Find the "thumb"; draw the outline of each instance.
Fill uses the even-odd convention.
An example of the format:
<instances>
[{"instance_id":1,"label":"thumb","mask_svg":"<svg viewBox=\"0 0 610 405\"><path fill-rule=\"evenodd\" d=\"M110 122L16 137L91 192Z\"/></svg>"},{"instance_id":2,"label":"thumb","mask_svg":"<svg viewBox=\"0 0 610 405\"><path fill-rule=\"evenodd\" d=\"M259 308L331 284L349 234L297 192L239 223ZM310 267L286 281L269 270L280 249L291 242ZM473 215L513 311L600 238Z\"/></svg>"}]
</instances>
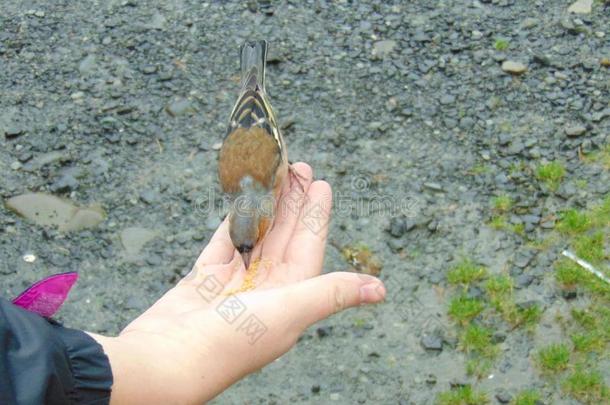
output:
<instances>
[{"instance_id":1,"label":"thumb","mask_svg":"<svg viewBox=\"0 0 610 405\"><path fill-rule=\"evenodd\" d=\"M345 309L363 304L377 303L385 299L386 290L382 282L375 277L363 274L344 272L334 272L303 281L293 286L294 290L290 292L291 299L289 304L290 308L295 315L293 319L299 319L303 322L300 326L304 329L317 322Z\"/></svg>"}]
</instances>

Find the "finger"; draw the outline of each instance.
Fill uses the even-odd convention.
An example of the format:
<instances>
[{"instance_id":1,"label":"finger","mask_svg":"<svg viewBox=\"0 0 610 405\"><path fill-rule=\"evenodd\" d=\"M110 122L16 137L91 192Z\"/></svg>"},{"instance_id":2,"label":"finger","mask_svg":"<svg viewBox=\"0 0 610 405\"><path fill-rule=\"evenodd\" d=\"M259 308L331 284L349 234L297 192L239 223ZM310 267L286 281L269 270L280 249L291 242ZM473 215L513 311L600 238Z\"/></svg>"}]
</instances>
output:
<instances>
[{"instance_id":1,"label":"finger","mask_svg":"<svg viewBox=\"0 0 610 405\"><path fill-rule=\"evenodd\" d=\"M228 263L233 258L235 250L230 238L229 231L229 222L228 215L215 232L210 241L197 260L196 265L199 266L212 265Z\"/></svg>"},{"instance_id":2,"label":"finger","mask_svg":"<svg viewBox=\"0 0 610 405\"><path fill-rule=\"evenodd\" d=\"M226 286L243 265L241 257L236 250L231 260L226 263L210 264L206 264L198 260L194 265L191 271L181 279L179 283L193 285L198 285L205 280L211 278L215 278L222 286Z\"/></svg>"},{"instance_id":3,"label":"finger","mask_svg":"<svg viewBox=\"0 0 610 405\"><path fill-rule=\"evenodd\" d=\"M295 182L290 187L282 196L278 204L273 228L264 241L262 252L262 257L276 262L281 262L284 258L285 251L295 228L309 188L313 177L311 167L305 163L300 162L293 165L294 170L304 179L299 180L303 189Z\"/></svg>"},{"instance_id":4,"label":"finger","mask_svg":"<svg viewBox=\"0 0 610 405\"><path fill-rule=\"evenodd\" d=\"M325 246L328 233L328 229L330 218L330 213L332 206L332 191L330 185L324 181L317 181L312 183L307 194L307 198L289 244L286 250L285 260L290 263L296 264L300 266L306 265L307 272L306 277L310 277L317 275L321 272Z\"/></svg>"},{"instance_id":5,"label":"finger","mask_svg":"<svg viewBox=\"0 0 610 405\"><path fill-rule=\"evenodd\" d=\"M343 272L335 272L305 280L301 282L286 287L287 298L285 302L288 307L289 316L293 316L297 323L296 328L302 330L317 322L345 309L367 303L377 303L385 299L386 292L383 282L372 276L362 274Z\"/></svg>"}]
</instances>

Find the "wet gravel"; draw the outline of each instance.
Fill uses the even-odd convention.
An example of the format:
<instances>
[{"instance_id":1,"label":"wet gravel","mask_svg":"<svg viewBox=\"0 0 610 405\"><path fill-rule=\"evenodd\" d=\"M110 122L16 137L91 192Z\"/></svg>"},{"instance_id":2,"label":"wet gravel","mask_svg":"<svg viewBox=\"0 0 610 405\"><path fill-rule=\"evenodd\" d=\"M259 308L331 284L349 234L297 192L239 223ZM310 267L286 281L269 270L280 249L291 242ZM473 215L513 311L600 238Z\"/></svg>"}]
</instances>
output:
<instances>
[{"instance_id":1,"label":"wet gravel","mask_svg":"<svg viewBox=\"0 0 610 405\"><path fill-rule=\"evenodd\" d=\"M10 298L41 277L63 271L79 271L80 278L58 318L70 326L114 335L187 272L224 214L216 178L217 153L238 88L237 48L246 38L265 38L271 42L267 86L283 127L292 161L306 160L335 190L335 207L325 272L349 268L337 247L365 243L384 265L380 276L389 288L386 304L344 312L306 331L293 351L226 391L214 403L380 403L427 404L453 384L476 382L465 373L463 353L456 349L455 330L447 317L446 270L462 257L470 257L495 273L506 270L515 278L517 302L539 301L546 310L534 337L520 331L504 331L499 337L503 354L489 378L477 383L498 403L506 403L520 389L534 387L543 391L545 404L572 404L538 376L528 357L533 348L561 332L552 317L570 309L549 276L557 250L533 250L526 242L542 238L553 230L556 212L567 207L590 207L610 192L610 173L603 167L579 158L610 143L609 69L601 61L610 57L609 8L597 1L589 14L567 13L569 3L515 0L376 2L267 1L205 2L185 0L169 4L133 0L40 2L4 0L0 17L0 192L3 200L29 192L44 192L67 198L80 207L98 203L108 215L98 226L68 233L35 225L2 207L0 213L1 294ZM491 198L508 194L517 204L507 221L512 225L523 225L523 235L491 229ZM551 161L563 162L567 175L556 191L535 178L536 167ZM27 253L37 256L33 264L22 259Z\"/></svg>"}]
</instances>

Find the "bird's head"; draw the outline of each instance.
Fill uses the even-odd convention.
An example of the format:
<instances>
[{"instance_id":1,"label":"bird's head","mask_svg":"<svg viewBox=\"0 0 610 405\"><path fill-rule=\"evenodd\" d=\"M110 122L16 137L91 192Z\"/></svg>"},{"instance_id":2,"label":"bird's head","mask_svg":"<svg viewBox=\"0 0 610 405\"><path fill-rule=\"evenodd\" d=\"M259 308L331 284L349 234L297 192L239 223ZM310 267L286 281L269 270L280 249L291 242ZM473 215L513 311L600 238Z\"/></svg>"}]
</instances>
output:
<instances>
[{"instance_id":1,"label":"bird's head","mask_svg":"<svg viewBox=\"0 0 610 405\"><path fill-rule=\"evenodd\" d=\"M267 194L246 191L241 192L233 202L229 216L229 232L232 243L241 255L247 269L249 265L251 257L251 253L254 248L265 236L270 227L273 219L274 203L272 198Z\"/></svg>"}]
</instances>

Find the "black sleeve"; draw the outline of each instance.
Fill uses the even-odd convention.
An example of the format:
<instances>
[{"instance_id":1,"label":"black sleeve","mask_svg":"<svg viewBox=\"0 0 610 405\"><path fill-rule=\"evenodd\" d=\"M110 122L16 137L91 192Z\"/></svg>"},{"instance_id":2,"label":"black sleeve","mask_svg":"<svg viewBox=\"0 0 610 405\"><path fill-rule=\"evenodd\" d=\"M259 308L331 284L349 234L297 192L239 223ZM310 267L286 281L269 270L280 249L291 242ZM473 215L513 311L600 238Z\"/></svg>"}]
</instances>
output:
<instances>
[{"instance_id":1,"label":"black sleeve","mask_svg":"<svg viewBox=\"0 0 610 405\"><path fill-rule=\"evenodd\" d=\"M16 306L4 299L0 298L0 404L108 404L112 385L112 375L109 361L102 348L95 340L82 331L66 328L45 318Z\"/></svg>"}]
</instances>

